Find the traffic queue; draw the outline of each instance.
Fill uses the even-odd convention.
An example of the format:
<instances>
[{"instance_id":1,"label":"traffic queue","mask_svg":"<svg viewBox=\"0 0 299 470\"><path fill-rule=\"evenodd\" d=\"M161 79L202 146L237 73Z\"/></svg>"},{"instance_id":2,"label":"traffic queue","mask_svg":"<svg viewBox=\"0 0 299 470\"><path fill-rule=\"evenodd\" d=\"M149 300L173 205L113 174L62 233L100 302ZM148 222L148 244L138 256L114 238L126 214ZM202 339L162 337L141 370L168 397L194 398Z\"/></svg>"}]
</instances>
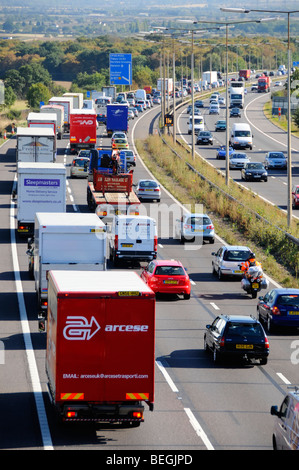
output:
<instances>
[{"instance_id":1,"label":"traffic queue","mask_svg":"<svg viewBox=\"0 0 299 470\"><path fill-rule=\"evenodd\" d=\"M74 112L72 95L50 99L48 105L64 111L64 132L70 132L70 152L79 154L72 158L70 177L87 180L87 205L92 214L67 213L65 181L67 177L65 167L56 162L56 141L59 126L52 127L49 135L42 134L49 125L45 112L41 126L33 129L27 139L37 142L43 137L52 141L47 155L40 156L40 145L23 146L26 151L21 152L24 129L17 129L18 214L30 207L30 220L18 218L18 233L30 237L28 242L29 274L35 282L41 330L47 328L46 368L53 405L62 421L101 421L126 423L131 426L138 426L144 419L144 403L154 410L154 371L155 299L158 294L180 295L186 300L191 298L191 282L187 272L180 260L158 260L158 231L156 219L141 214L141 201L161 201L161 189L157 180L143 179L134 184L134 170L136 158L128 143L129 107L124 99L106 104L106 131L111 139L111 147L104 149L89 141L80 128L81 137L75 141L72 125L72 116L80 117L80 112ZM204 349L211 351L215 362L227 356L253 360L266 365L269 349L269 343L261 323L273 327L276 319L273 306L271 317L264 318L259 310L259 319L217 317L213 325L208 325L204 338ZM221 280L228 277L238 277L245 292L256 298L259 291L268 288L268 282L249 247L229 246L212 253L212 271ZM193 214L187 213L177 220L175 232L181 243L215 243L215 232L213 222L207 214L199 213ZM98 120L88 117L97 115L96 107L81 114L84 118L80 127L86 126L88 137L97 133ZM135 272L114 270L128 263L148 262L139 277ZM249 343L233 335L233 331L252 332ZM293 310L299 314L299 307L292 305Z\"/></svg>"}]
</instances>

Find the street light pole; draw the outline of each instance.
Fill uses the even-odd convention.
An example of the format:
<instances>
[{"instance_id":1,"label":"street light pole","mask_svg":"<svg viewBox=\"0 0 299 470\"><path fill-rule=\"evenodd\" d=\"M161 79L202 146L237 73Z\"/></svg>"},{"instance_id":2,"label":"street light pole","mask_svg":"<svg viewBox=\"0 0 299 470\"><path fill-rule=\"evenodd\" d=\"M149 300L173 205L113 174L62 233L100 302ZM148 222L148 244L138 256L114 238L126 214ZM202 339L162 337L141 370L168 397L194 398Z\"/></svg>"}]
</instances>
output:
<instances>
[{"instance_id":1,"label":"street light pole","mask_svg":"<svg viewBox=\"0 0 299 470\"><path fill-rule=\"evenodd\" d=\"M291 82L290 77L291 61L290 38L290 14L299 12L299 10L294 10L288 11L268 9L255 9L233 8L220 8L220 10L225 12L240 13L258 12L267 13L287 14L288 47L288 59L287 96L287 101L288 105L287 112L287 147L288 163L287 178L288 182L287 197L287 222L289 227L291 226L292 216L292 165L291 142L291 104L290 97L291 93L290 84Z\"/></svg>"}]
</instances>

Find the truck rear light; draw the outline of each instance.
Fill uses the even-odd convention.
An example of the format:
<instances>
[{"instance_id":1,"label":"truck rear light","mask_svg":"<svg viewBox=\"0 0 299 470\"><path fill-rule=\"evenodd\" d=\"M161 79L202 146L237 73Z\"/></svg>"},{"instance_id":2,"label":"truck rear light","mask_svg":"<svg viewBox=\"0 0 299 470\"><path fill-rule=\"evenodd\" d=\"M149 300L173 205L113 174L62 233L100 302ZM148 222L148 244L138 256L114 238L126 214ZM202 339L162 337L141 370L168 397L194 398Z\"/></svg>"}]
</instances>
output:
<instances>
[{"instance_id":1,"label":"truck rear light","mask_svg":"<svg viewBox=\"0 0 299 470\"><path fill-rule=\"evenodd\" d=\"M69 418L73 418L77 417L77 413L74 411L69 411L66 413L66 417Z\"/></svg>"},{"instance_id":2,"label":"truck rear light","mask_svg":"<svg viewBox=\"0 0 299 470\"><path fill-rule=\"evenodd\" d=\"M154 251L157 251L158 241L157 236L155 236L154 239Z\"/></svg>"},{"instance_id":3,"label":"truck rear light","mask_svg":"<svg viewBox=\"0 0 299 470\"><path fill-rule=\"evenodd\" d=\"M133 414L133 418L142 419L143 417L143 413L139 411L134 411Z\"/></svg>"},{"instance_id":4,"label":"truck rear light","mask_svg":"<svg viewBox=\"0 0 299 470\"><path fill-rule=\"evenodd\" d=\"M114 246L116 251L118 248L118 235L115 235Z\"/></svg>"},{"instance_id":5,"label":"truck rear light","mask_svg":"<svg viewBox=\"0 0 299 470\"><path fill-rule=\"evenodd\" d=\"M41 306L43 307L47 307L48 303L45 299L44 301L41 301Z\"/></svg>"}]
</instances>

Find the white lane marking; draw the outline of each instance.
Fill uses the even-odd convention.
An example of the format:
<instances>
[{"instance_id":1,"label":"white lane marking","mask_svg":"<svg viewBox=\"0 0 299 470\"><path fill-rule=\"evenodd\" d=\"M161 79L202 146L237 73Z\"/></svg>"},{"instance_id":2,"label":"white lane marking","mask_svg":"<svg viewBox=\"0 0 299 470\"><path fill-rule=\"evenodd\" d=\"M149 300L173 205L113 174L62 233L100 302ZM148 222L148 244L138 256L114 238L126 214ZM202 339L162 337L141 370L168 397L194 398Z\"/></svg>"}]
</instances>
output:
<instances>
[{"instance_id":1,"label":"white lane marking","mask_svg":"<svg viewBox=\"0 0 299 470\"><path fill-rule=\"evenodd\" d=\"M292 383L287 380L289 379L286 379L286 378L282 373L276 373L279 378L280 376L280 378L285 384L289 385Z\"/></svg>"},{"instance_id":2,"label":"white lane marking","mask_svg":"<svg viewBox=\"0 0 299 470\"><path fill-rule=\"evenodd\" d=\"M158 244L159 247L162 248L163 248L163 245L162 244Z\"/></svg>"},{"instance_id":3,"label":"white lane marking","mask_svg":"<svg viewBox=\"0 0 299 470\"><path fill-rule=\"evenodd\" d=\"M11 199L10 214L10 222L11 246L13 265L17 297L18 301L21 324L25 347L26 354L30 373L32 387L34 395L41 432L44 450L53 450L53 446L47 419L43 397L43 393L40 381L31 338L31 334L26 310L18 260L17 249L15 234L16 226L15 209L16 203Z\"/></svg>"},{"instance_id":4,"label":"white lane marking","mask_svg":"<svg viewBox=\"0 0 299 470\"><path fill-rule=\"evenodd\" d=\"M196 285L195 280L194 282L191 278L190 281L190 282L192 285Z\"/></svg>"},{"instance_id":5,"label":"white lane marking","mask_svg":"<svg viewBox=\"0 0 299 470\"><path fill-rule=\"evenodd\" d=\"M168 373L160 361L156 361L156 363L163 375L168 384L173 392L178 392L178 390L176 386L172 380Z\"/></svg>"},{"instance_id":6,"label":"white lane marking","mask_svg":"<svg viewBox=\"0 0 299 470\"><path fill-rule=\"evenodd\" d=\"M215 303L211 302L210 301L210 305L216 310L219 310L219 308Z\"/></svg>"},{"instance_id":7,"label":"white lane marking","mask_svg":"<svg viewBox=\"0 0 299 470\"><path fill-rule=\"evenodd\" d=\"M192 426L194 429L197 435L201 438L208 450L214 450L214 448L211 443L206 434L203 430L199 423L192 412L189 408L183 408L186 413Z\"/></svg>"}]
</instances>

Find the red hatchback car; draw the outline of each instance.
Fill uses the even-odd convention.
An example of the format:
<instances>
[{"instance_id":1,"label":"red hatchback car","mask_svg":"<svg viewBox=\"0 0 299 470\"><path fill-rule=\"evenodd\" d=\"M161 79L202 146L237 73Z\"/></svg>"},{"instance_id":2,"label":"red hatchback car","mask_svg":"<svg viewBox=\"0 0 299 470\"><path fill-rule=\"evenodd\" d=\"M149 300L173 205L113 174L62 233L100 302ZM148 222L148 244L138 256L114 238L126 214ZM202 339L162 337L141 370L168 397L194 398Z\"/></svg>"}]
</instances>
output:
<instances>
[{"instance_id":1,"label":"red hatchback car","mask_svg":"<svg viewBox=\"0 0 299 470\"><path fill-rule=\"evenodd\" d=\"M150 288L156 293L176 294L184 296L184 299L190 299L191 287L190 279L181 262L174 260L153 260L141 274L141 277Z\"/></svg>"},{"instance_id":2,"label":"red hatchback car","mask_svg":"<svg viewBox=\"0 0 299 470\"><path fill-rule=\"evenodd\" d=\"M292 205L293 209L295 209L299 208L299 185L297 185L292 188Z\"/></svg>"}]
</instances>

